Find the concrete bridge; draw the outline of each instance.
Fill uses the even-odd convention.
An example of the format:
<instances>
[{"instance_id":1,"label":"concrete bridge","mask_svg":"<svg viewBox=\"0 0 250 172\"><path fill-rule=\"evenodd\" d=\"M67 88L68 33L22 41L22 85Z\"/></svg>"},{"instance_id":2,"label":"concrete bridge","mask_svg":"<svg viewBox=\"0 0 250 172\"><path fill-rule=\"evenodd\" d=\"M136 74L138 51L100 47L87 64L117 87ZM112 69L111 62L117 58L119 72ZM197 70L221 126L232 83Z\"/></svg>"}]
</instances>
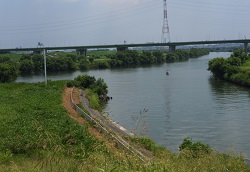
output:
<instances>
[{"instance_id":1,"label":"concrete bridge","mask_svg":"<svg viewBox=\"0 0 250 172\"><path fill-rule=\"evenodd\" d=\"M39 53L40 53L45 50L45 51L50 50L70 50L68 49L76 50L79 55L85 55L86 57L86 53L88 49L108 48L116 48L118 52L119 51L123 51L133 47L153 47L151 46L158 47L164 47L168 46L170 52L174 52L175 51L177 46L192 45L199 45L218 44L223 44L236 43L243 44L244 46L245 51L247 54L248 44L250 43L250 39L241 39L237 40L223 40L207 41L203 41L183 42L178 42L158 43L152 43L132 44L119 44L105 45L101 45L81 46L73 46L53 47L44 47L28 48L24 48L4 49L0 49L0 54L1 52L20 51L33 51Z\"/></svg>"}]
</instances>

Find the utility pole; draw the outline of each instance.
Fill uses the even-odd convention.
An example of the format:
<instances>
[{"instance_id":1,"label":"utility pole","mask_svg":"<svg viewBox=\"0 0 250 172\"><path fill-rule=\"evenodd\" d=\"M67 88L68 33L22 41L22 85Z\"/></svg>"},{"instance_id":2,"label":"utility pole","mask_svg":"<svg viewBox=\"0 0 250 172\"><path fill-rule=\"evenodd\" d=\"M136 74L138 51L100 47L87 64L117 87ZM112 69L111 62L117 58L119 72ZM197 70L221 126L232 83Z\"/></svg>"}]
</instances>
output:
<instances>
[{"instance_id":1,"label":"utility pole","mask_svg":"<svg viewBox=\"0 0 250 172\"><path fill-rule=\"evenodd\" d=\"M43 52L44 58L44 69L45 81L45 85L47 85L47 77L46 64L46 51L44 48Z\"/></svg>"},{"instance_id":2,"label":"utility pole","mask_svg":"<svg viewBox=\"0 0 250 172\"><path fill-rule=\"evenodd\" d=\"M170 35L168 23L167 10L167 4L166 0L163 0L164 6L164 15L163 20L162 35L161 42L164 43L170 42Z\"/></svg>"}]
</instances>

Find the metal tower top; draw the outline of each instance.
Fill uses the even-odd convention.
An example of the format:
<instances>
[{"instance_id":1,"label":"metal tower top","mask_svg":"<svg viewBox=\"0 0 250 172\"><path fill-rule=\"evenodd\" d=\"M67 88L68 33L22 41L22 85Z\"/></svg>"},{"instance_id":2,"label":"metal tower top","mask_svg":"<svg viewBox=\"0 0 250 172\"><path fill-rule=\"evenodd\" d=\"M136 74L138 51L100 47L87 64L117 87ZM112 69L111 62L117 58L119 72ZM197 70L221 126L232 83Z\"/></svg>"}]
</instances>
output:
<instances>
[{"instance_id":1,"label":"metal tower top","mask_svg":"<svg viewBox=\"0 0 250 172\"><path fill-rule=\"evenodd\" d=\"M164 14L163 21L162 34L162 38L161 42L164 43L170 42L170 35L168 23L167 10L167 4L166 0L162 0L164 1Z\"/></svg>"}]
</instances>

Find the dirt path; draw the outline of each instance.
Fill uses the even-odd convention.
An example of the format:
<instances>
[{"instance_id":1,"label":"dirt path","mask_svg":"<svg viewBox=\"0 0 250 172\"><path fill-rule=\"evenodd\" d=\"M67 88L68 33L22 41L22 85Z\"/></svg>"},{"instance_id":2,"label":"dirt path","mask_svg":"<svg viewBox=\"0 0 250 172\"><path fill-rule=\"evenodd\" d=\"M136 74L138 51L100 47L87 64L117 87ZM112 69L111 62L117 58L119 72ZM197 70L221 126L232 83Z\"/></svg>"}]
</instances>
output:
<instances>
[{"instance_id":1,"label":"dirt path","mask_svg":"<svg viewBox=\"0 0 250 172\"><path fill-rule=\"evenodd\" d=\"M72 119L76 121L80 124L83 125L87 122L85 118L81 117L76 110L72 107L71 102L71 94L72 88L65 88L65 90L63 94L63 103L64 107L68 110L68 114ZM100 119L100 115L101 116L99 112L89 107L89 103L85 96L85 93L83 92L82 91L80 95L80 90L78 89L74 89L72 96L73 100L75 104L79 104L82 103L82 104L91 114ZM88 130L93 136L100 140L105 141L107 146L109 147L114 151L116 146L115 142L111 142L108 138L104 136L99 132L95 129L91 127L89 127ZM103 121L101 121L107 125L108 124L108 127L117 132L120 133L128 135L131 135L125 130L121 129L121 126L117 125L118 126L113 126L115 125L114 123L110 124L105 122L103 122L107 120L103 119L102 118ZM146 157L150 157L152 156L150 152L138 146L135 146L138 151L143 155ZM122 138L119 139L121 139L123 140ZM126 141L124 140L125 143Z\"/></svg>"},{"instance_id":2,"label":"dirt path","mask_svg":"<svg viewBox=\"0 0 250 172\"><path fill-rule=\"evenodd\" d=\"M80 117L78 113L72 106L70 100L71 100L70 95L71 97L71 88L69 88L67 87L64 92L63 95L63 104L66 109L67 109L68 113L69 116L80 124L83 124L87 121L84 118ZM76 88L73 93L73 101L77 104L79 104L80 103L79 94L78 90Z\"/></svg>"},{"instance_id":3,"label":"dirt path","mask_svg":"<svg viewBox=\"0 0 250 172\"><path fill-rule=\"evenodd\" d=\"M71 94L72 88L70 88L66 87L63 94L63 104L65 108L66 108L68 112L68 116L82 125L83 124L87 122L85 118L84 118L72 107L71 102ZM74 89L72 96L73 100L76 104L80 104L80 99L79 94L80 94L78 89ZM88 130L93 136L99 139L102 139L100 133L96 130L94 128L90 128L89 126Z\"/></svg>"},{"instance_id":4,"label":"dirt path","mask_svg":"<svg viewBox=\"0 0 250 172\"><path fill-rule=\"evenodd\" d=\"M109 129L114 132L123 135L130 137L133 137L134 135L126 130L125 128L116 123L110 119L106 118L98 111L90 107L88 99L86 97L85 91L81 90L80 93L80 101L84 108L90 113L93 118L98 119L99 123L103 125L106 129Z\"/></svg>"}]
</instances>

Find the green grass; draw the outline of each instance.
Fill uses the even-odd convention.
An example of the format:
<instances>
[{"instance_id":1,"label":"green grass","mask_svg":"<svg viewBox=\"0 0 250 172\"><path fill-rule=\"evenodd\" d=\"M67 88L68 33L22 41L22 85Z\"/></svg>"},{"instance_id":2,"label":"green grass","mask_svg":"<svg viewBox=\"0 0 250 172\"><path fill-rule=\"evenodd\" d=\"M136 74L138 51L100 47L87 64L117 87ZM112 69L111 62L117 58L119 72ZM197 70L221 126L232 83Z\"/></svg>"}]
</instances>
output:
<instances>
[{"instance_id":1,"label":"green grass","mask_svg":"<svg viewBox=\"0 0 250 172\"><path fill-rule=\"evenodd\" d=\"M116 51L110 51L104 50L102 51L89 51L87 52L87 56L92 57L94 57L98 59L102 59L107 57L109 55L116 54ZM50 52L49 55L53 56L62 57L66 57L68 54L73 55L77 55L77 53L75 52L62 52L58 51L60 52Z\"/></svg>"},{"instance_id":2,"label":"green grass","mask_svg":"<svg viewBox=\"0 0 250 172\"><path fill-rule=\"evenodd\" d=\"M67 113L62 104L62 96L66 81L57 81L53 82L49 82L47 87L42 83L18 83L0 84L0 100L1 104L0 109L0 172L15 172L54 171L58 172L69 171L146 171L178 171L182 172L191 171L219 171L217 172L226 171L250 171L249 167L245 164L240 156L221 154L215 152L196 158L189 158L180 154L173 153L158 146L149 139L145 138L134 139L135 141L149 150L155 155L149 162L144 163L133 155L121 149L116 149L108 139L102 141L98 140L89 134L87 125L80 125L68 117Z\"/></svg>"},{"instance_id":3,"label":"green grass","mask_svg":"<svg viewBox=\"0 0 250 172\"><path fill-rule=\"evenodd\" d=\"M87 56L91 56L103 58L108 57L106 56L110 55L116 54L117 51L116 50L110 51L104 50L102 51L89 51L87 52Z\"/></svg>"},{"instance_id":4,"label":"green grass","mask_svg":"<svg viewBox=\"0 0 250 172\"><path fill-rule=\"evenodd\" d=\"M248 60L239 68L242 70L246 72L250 72L250 58L248 58Z\"/></svg>"},{"instance_id":5,"label":"green grass","mask_svg":"<svg viewBox=\"0 0 250 172\"><path fill-rule=\"evenodd\" d=\"M0 94L2 95L0 99L1 104L0 111L0 150L7 150L16 155L20 154L31 155L38 150L42 150L49 151L53 150L58 146L65 147L61 150L63 154L67 154L67 148L71 149L72 156L78 156L77 153L81 148L78 146L83 146L86 151L91 151L91 144L97 141L86 132L86 128L79 126L73 121L67 118L67 114L66 111L62 105L61 97L65 82L50 82L46 88L43 83L33 84L16 83L6 84L1 84L1 89Z\"/></svg>"},{"instance_id":6,"label":"green grass","mask_svg":"<svg viewBox=\"0 0 250 172\"><path fill-rule=\"evenodd\" d=\"M86 89L85 91L86 93L86 97L88 98L90 105L90 107L94 108L92 109L96 109L100 111L101 111L101 108L98 96L97 94L92 92L90 89Z\"/></svg>"},{"instance_id":7,"label":"green grass","mask_svg":"<svg viewBox=\"0 0 250 172\"><path fill-rule=\"evenodd\" d=\"M9 57L13 60L15 61L19 61L19 60L22 56L22 54L0 54L0 57Z\"/></svg>"}]
</instances>

